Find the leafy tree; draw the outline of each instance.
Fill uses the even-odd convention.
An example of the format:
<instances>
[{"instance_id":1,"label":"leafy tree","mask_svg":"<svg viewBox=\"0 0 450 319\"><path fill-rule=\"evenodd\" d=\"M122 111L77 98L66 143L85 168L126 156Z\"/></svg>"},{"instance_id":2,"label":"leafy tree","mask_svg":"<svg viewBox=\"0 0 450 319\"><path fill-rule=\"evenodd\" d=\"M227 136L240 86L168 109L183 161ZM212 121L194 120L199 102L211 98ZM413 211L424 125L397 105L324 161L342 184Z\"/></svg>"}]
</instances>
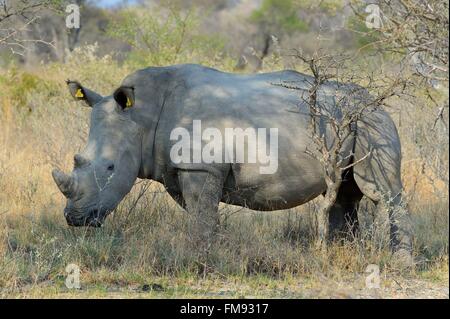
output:
<instances>
[{"instance_id":1,"label":"leafy tree","mask_svg":"<svg viewBox=\"0 0 450 319\"><path fill-rule=\"evenodd\" d=\"M267 33L279 31L284 32L307 31L308 29L307 24L299 18L297 11L299 7L297 3L292 0L264 0L260 8L254 11L251 15L250 19L261 26L265 31Z\"/></svg>"},{"instance_id":2,"label":"leafy tree","mask_svg":"<svg viewBox=\"0 0 450 319\"><path fill-rule=\"evenodd\" d=\"M119 18L116 22L111 24L108 29L108 34L121 40L128 44L132 49L128 57L128 62L137 66L160 65L172 64L183 61L204 62L215 57L220 52L223 50L223 41L216 35L207 35L201 32L199 28L199 21L197 12L193 10L187 11L182 11L172 5L167 9L160 7L152 10L152 12L138 8L133 8L124 10L119 13Z\"/></svg>"},{"instance_id":3,"label":"leafy tree","mask_svg":"<svg viewBox=\"0 0 450 319\"><path fill-rule=\"evenodd\" d=\"M297 33L305 33L309 32L312 18L306 18L301 12L315 13L319 12L334 15L343 5L342 1L336 0L324 0L319 2L312 0L263 0L261 6L257 9L253 11L250 17L250 21L258 26L259 37L262 37L263 44L261 48L261 53L258 58L262 61L269 53L271 46L273 46L273 35L281 44L285 39Z\"/></svg>"}]
</instances>

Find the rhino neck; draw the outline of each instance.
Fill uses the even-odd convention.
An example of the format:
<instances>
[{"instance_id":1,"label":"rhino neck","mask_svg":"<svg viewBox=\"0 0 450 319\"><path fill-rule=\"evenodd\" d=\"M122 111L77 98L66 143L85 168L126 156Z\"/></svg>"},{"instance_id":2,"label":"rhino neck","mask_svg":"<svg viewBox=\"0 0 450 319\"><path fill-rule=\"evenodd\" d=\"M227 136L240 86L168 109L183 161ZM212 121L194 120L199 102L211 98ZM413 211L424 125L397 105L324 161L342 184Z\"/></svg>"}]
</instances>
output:
<instances>
[{"instance_id":1,"label":"rhino neck","mask_svg":"<svg viewBox=\"0 0 450 319\"><path fill-rule=\"evenodd\" d=\"M138 178L158 180L159 172L159 166L157 165L160 161L157 160L156 147L155 148L156 140L156 133L158 129L160 118L166 102L166 93L163 93L160 103L156 107L151 110L152 114L157 114L157 116L152 117L151 123L147 123L145 131L142 137L141 148L141 163ZM162 91L166 92L166 90Z\"/></svg>"},{"instance_id":2,"label":"rhino neck","mask_svg":"<svg viewBox=\"0 0 450 319\"><path fill-rule=\"evenodd\" d=\"M139 171L138 177L142 179L155 179L155 155L156 131L158 127L159 121L159 116L147 126L142 136L141 143L141 163ZM159 110L158 114L161 112Z\"/></svg>"},{"instance_id":3,"label":"rhino neck","mask_svg":"<svg viewBox=\"0 0 450 319\"><path fill-rule=\"evenodd\" d=\"M136 104L142 103L138 111L133 114L133 120L139 124L144 128L144 132L141 142L141 163L138 177L141 178L156 180L158 176L161 166L161 162L155 153L156 134L164 107L172 93L174 84L176 86L173 80L174 76L172 68L164 67L152 67L135 72L130 75L123 81L123 85L135 87L135 91L139 93L135 96Z\"/></svg>"}]
</instances>

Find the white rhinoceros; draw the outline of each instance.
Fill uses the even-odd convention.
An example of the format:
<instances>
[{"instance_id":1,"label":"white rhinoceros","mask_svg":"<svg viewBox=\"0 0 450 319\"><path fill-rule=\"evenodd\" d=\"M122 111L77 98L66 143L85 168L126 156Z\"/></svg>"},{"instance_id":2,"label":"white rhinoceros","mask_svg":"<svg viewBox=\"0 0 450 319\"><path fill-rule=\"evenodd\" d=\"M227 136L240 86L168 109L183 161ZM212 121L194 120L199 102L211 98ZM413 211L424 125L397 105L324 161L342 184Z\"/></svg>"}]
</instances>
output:
<instances>
[{"instance_id":1,"label":"white rhinoceros","mask_svg":"<svg viewBox=\"0 0 450 319\"><path fill-rule=\"evenodd\" d=\"M191 214L199 214L201 222L212 227L217 222L219 201L263 211L285 209L303 204L324 193L326 188L322 166L307 150L313 142L310 126L310 114L308 106L300 99L299 91L308 89L311 77L292 71L286 71L250 75L230 74L199 65L177 65L165 67L150 67L136 72L126 77L121 85L112 95L102 96L73 81L68 81L69 88L75 99L83 101L92 108L88 143L82 153L74 156L75 165L71 176L57 170L53 171L54 180L67 199L67 205L64 211L68 224L74 226L99 226L130 190L137 178L151 179L162 183L170 195ZM402 183L400 177L401 151L399 137L393 121L385 111L378 108L357 121L357 132L342 146L342 153L349 163L371 154L344 173L345 178L330 216L333 226L338 228L350 220L357 224L356 209L363 194L377 204L390 197L391 245L397 250L411 251L411 236L408 220L409 215L395 216L396 206L401 204ZM248 135L241 143L247 153L264 160L242 161L234 154L229 155L230 145L220 140L230 128L240 129ZM186 135L193 140L186 145L188 154L174 158L174 146ZM215 146L213 160L204 158L206 145L212 141ZM320 89L324 92L338 92L332 82ZM195 123L200 123L206 134L195 132ZM301 90L291 90L279 83L290 83ZM252 153L255 141L264 154ZM322 93L321 99L333 98L330 94ZM278 156L267 157L267 150ZM270 138L258 140L261 136Z\"/></svg>"}]
</instances>

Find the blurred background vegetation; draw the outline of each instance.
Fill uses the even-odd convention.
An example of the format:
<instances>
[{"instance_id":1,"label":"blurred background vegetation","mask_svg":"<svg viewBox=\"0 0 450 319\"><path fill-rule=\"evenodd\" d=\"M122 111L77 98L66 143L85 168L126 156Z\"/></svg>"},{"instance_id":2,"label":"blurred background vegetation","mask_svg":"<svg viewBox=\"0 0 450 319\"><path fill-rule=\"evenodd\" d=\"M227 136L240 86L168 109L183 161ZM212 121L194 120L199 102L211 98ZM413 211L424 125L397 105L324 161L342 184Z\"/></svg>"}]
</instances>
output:
<instances>
[{"instance_id":1,"label":"blurred background vegetation","mask_svg":"<svg viewBox=\"0 0 450 319\"><path fill-rule=\"evenodd\" d=\"M219 0L212 1L198 0L152 0L130 1L110 0L101 2L82 0L71 1L61 0L30 0L11 5L11 11L19 14L1 21L2 25L16 28L21 34L20 40L15 43L11 41L0 42L0 60L3 65L14 63L29 65L42 62L65 62L68 56L76 47L98 44L97 56L109 54L117 61L124 61L143 67L149 65L174 63L178 60L198 62L208 58L217 58L238 60L242 55L249 59L247 68L253 71L260 69L262 60L275 50L274 37L281 50L301 49L312 54L319 47L328 47L347 51L358 50L367 37L364 21L356 15L349 3L354 2L360 5L365 4L361 1L327 0L320 1L302 0ZM69 29L65 27L66 5L74 3L80 6L81 24L79 29ZM22 30L18 27L29 20L33 21ZM290 61L284 61L287 67ZM25 14L21 9L26 7Z\"/></svg>"}]
</instances>

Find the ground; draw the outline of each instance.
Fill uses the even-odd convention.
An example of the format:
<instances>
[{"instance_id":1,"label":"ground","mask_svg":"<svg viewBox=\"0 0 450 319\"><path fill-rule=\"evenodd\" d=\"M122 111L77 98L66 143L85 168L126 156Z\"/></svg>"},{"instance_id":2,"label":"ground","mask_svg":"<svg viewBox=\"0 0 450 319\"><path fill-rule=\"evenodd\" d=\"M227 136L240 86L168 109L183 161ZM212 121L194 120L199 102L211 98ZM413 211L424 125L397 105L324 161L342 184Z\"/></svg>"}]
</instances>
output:
<instances>
[{"instance_id":1,"label":"ground","mask_svg":"<svg viewBox=\"0 0 450 319\"><path fill-rule=\"evenodd\" d=\"M381 275L380 288L366 288L366 274L355 275L338 281L326 277L315 276L314 278L292 277L280 279L257 276L251 277L211 278L201 279L188 276L184 278L162 277L150 277L135 281L129 281L121 279L112 280L89 284L81 284L81 289L69 289L65 287L63 278L25 286L12 294L0 293L1 296L11 298L86 298L90 297L101 298L248 298L299 298L314 299L318 298L349 299L367 299L376 298L401 299L405 298L432 299L449 299L449 284L448 271L435 272L433 271L407 277L403 276L399 277L389 275L385 276Z\"/></svg>"}]
</instances>

